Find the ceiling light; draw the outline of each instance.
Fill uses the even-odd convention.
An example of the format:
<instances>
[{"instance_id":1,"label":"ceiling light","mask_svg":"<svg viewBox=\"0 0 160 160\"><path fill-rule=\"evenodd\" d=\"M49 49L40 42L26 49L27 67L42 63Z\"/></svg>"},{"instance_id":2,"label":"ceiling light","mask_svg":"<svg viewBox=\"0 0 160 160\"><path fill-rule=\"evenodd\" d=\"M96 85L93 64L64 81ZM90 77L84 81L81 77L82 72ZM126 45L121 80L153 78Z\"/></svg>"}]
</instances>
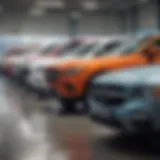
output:
<instances>
[{"instance_id":1,"label":"ceiling light","mask_svg":"<svg viewBox=\"0 0 160 160\"><path fill-rule=\"evenodd\" d=\"M94 0L87 0L83 2L82 5L84 9L93 10L98 9L99 5L98 7L98 2Z\"/></svg>"},{"instance_id":2,"label":"ceiling light","mask_svg":"<svg viewBox=\"0 0 160 160\"><path fill-rule=\"evenodd\" d=\"M0 6L0 12L1 14L4 10L3 6L1 4Z\"/></svg>"},{"instance_id":3,"label":"ceiling light","mask_svg":"<svg viewBox=\"0 0 160 160\"><path fill-rule=\"evenodd\" d=\"M64 8L65 6L64 2L61 0L39 0L38 2L37 0L37 4L36 2L37 6L38 6L42 8Z\"/></svg>"},{"instance_id":4,"label":"ceiling light","mask_svg":"<svg viewBox=\"0 0 160 160\"><path fill-rule=\"evenodd\" d=\"M144 3L150 1L148 0L140 0L140 2Z\"/></svg>"},{"instance_id":5,"label":"ceiling light","mask_svg":"<svg viewBox=\"0 0 160 160\"><path fill-rule=\"evenodd\" d=\"M71 12L71 17L74 19L78 19L82 17L80 16L82 16L80 12L76 11L72 11L74 12Z\"/></svg>"},{"instance_id":6,"label":"ceiling light","mask_svg":"<svg viewBox=\"0 0 160 160\"><path fill-rule=\"evenodd\" d=\"M45 11L43 10L45 9L39 8L33 7L35 8L31 8L30 12L29 10L29 15L34 16L40 16L44 15Z\"/></svg>"}]
</instances>

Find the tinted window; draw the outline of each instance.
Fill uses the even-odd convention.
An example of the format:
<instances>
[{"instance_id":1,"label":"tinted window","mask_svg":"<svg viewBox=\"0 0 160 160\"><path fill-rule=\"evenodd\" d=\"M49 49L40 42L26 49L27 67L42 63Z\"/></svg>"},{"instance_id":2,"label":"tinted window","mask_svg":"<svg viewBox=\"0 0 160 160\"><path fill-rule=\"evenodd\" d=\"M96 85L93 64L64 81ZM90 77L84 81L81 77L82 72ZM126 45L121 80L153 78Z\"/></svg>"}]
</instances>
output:
<instances>
[{"instance_id":1,"label":"tinted window","mask_svg":"<svg viewBox=\"0 0 160 160\"><path fill-rule=\"evenodd\" d=\"M40 53L45 54L47 54L52 52L57 48L54 46L49 46L47 47L46 47L40 51Z\"/></svg>"},{"instance_id":2,"label":"tinted window","mask_svg":"<svg viewBox=\"0 0 160 160\"><path fill-rule=\"evenodd\" d=\"M96 56L100 56L110 52L110 51L119 46L120 46L121 42L117 41L118 42L113 42L105 45L101 50L97 52Z\"/></svg>"},{"instance_id":3,"label":"tinted window","mask_svg":"<svg viewBox=\"0 0 160 160\"><path fill-rule=\"evenodd\" d=\"M96 45L94 44L90 44L86 46L81 50L80 50L78 54L81 56L83 56L87 54L87 53L91 51L91 49Z\"/></svg>"},{"instance_id":4,"label":"tinted window","mask_svg":"<svg viewBox=\"0 0 160 160\"><path fill-rule=\"evenodd\" d=\"M87 53L91 51L91 49L96 45L94 44L81 44L81 46L71 52L66 53L63 57L78 57L85 56L87 54L89 54Z\"/></svg>"},{"instance_id":5,"label":"tinted window","mask_svg":"<svg viewBox=\"0 0 160 160\"><path fill-rule=\"evenodd\" d=\"M68 45L63 48L63 53L69 52L75 49L81 45L82 44L78 42L74 42Z\"/></svg>"}]
</instances>

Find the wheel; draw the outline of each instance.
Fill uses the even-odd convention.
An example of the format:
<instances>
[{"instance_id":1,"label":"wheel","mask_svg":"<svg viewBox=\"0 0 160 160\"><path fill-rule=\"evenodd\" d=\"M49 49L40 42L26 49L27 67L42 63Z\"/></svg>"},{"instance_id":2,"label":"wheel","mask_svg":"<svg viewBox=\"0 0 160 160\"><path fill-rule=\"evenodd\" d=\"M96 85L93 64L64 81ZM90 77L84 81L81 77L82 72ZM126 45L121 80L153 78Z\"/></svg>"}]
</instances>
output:
<instances>
[{"instance_id":1,"label":"wheel","mask_svg":"<svg viewBox=\"0 0 160 160\"><path fill-rule=\"evenodd\" d=\"M89 83L87 85L86 90L84 96L84 112L88 114L89 116L90 114L90 105L88 103L88 94L89 96L90 92L93 92L89 90L92 88L92 84L90 80Z\"/></svg>"},{"instance_id":2,"label":"wheel","mask_svg":"<svg viewBox=\"0 0 160 160\"><path fill-rule=\"evenodd\" d=\"M104 73L107 73L107 71L100 71L91 76L88 82L87 83L85 89L86 87L83 99L84 103L84 111L88 114L89 114L90 117L90 107L88 103L88 99L86 98L88 98L88 94L91 94L89 93L93 91L90 91L92 87L92 81L98 76Z\"/></svg>"},{"instance_id":3,"label":"wheel","mask_svg":"<svg viewBox=\"0 0 160 160\"><path fill-rule=\"evenodd\" d=\"M70 113L75 112L76 108L76 102L74 100L62 99L64 98L60 99L60 100L62 107L62 111L61 109L62 113Z\"/></svg>"}]
</instances>

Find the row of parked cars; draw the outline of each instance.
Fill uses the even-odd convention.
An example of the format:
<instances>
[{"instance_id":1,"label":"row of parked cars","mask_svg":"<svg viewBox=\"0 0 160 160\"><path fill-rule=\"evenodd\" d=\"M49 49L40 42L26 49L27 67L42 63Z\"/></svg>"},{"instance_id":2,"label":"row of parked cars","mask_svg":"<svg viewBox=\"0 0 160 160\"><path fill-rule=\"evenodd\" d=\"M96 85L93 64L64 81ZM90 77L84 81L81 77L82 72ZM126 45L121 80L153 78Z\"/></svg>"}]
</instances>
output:
<instances>
[{"instance_id":1,"label":"row of parked cars","mask_svg":"<svg viewBox=\"0 0 160 160\"><path fill-rule=\"evenodd\" d=\"M156 33L150 33L124 37L125 36L108 37L104 39L75 39L63 44L53 44L34 50L24 51L19 54L6 54L1 58L0 65L1 71L5 76L30 90L32 92L42 97L49 96L57 99L58 113L64 113L75 110L79 102L83 102L84 110L92 120L96 122L129 131L156 131L160 129L160 106L160 74L160 35L157 31Z\"/></svg>"}]
</instances>

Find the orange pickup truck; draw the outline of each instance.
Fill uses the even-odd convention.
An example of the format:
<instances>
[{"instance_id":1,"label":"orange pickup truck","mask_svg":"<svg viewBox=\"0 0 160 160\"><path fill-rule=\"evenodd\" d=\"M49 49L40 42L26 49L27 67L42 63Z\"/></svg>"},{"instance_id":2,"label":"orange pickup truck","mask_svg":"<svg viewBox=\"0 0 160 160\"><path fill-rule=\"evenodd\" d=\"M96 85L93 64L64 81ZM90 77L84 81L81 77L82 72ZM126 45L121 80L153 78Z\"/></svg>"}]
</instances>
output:
<instances>
[{"instance_id":1,"label":"orange pickup truck","mask_svg":"<svg viewBox=\"0 0 160 160\"><path fill-rule=\"evenodd\" d=\"M87 93L87 89L92 79L102 72L109 72L124 68L137 66L141 66L153 63L160 63L160 34L155 36L149 36L132 40L126 44L117 49L110 54L102 55L98 57L87 58L83 59L76 59L56 64L55 64L46 69L46 78L50 86L55 89L60 101L59 100L64 112L74 110L77 103L79 101L85 102L85 98ZM87 104L86 107L87 110Z\"/></svg>"}]
</instances>

